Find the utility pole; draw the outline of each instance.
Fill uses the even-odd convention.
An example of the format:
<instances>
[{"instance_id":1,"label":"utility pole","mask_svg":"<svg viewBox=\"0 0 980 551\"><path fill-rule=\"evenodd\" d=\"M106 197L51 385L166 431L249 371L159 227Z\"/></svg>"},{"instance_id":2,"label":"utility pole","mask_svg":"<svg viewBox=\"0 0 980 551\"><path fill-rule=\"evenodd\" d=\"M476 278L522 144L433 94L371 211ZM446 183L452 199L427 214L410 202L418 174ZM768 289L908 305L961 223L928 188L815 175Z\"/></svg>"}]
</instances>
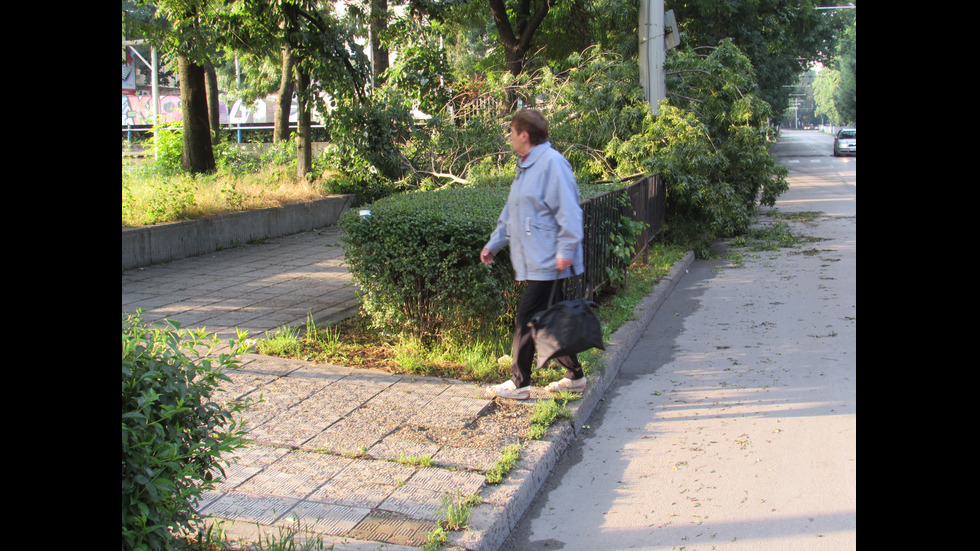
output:
<instances>
[{"instance_id":1,"label":"utility pole","mask_svg":"<svg viewBox=\"0 0 980 551\"><path fill-rule=\"evenodd\" d=\"M679 36L672 10L665 14L663 0L640 0L639 21L639 71L646 98L650 104L654 115L659 115L658 102L666 97L664 66L666 50L675 47L679 44Z\"/></svg>"}]
</instances>

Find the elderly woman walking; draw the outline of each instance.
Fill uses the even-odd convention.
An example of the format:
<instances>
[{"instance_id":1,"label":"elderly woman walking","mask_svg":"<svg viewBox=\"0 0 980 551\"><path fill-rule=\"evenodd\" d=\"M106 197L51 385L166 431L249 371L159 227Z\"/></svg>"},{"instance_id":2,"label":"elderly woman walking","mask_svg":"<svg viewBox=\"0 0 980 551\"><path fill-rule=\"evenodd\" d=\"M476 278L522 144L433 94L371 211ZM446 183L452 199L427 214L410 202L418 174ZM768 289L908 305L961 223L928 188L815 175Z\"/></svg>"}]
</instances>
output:
<instances>
[{"instance_id":1,"label":"elderly woman walking","mask_svg":"<svg viewBox=\"0 0 980 551\"><path fill-rule=\"evenodd\" d=\"M518 112L510 123L510 146L520 157L507 201L498 219L496 228L480 254L482 263L489 265L500 250L508 244L516 281L528 282L519 304L512 347L511 380L485 388L489 394L509 399L527 399L530 395L530 382L535 348L528 323L537 313L547 308L554 288L554 302L563 300L561 280L584 271L582 242L584 233L582 210L579 204L579 191L570 164L550 143L548 121L539 111L529 109ZM563 390L582 393L586 386L586 379L576 355L554 358L566 370L564 378L546 385L545 390L553 392Z\"/></svg>"}]
</instances>

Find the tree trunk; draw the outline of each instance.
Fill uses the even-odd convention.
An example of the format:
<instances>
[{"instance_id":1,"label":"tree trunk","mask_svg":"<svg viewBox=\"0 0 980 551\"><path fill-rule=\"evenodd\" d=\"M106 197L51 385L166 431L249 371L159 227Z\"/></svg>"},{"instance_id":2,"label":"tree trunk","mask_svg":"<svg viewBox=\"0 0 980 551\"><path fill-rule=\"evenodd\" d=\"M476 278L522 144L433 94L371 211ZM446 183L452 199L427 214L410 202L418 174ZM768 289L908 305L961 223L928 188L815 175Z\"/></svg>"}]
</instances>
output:
<instances>
[{"instance_id":1,"label":"tree trunk","mask_svg":"<svg viewBox=\"0 0 980 551\"><path fill-rule=\"evenodd\" d=\"M370 21L371 31L371 47L373 68L374 84L376 87L383 84L382 74L389 66L389 55L387 50L383 46L380 39L380 35L387 27L387 22L388 0L372 0Z\"/></svg>"},{"instance_id":2,"label":"tree trunk","mask_svg":"<svg viewBox=\"0 0 980 551\"><path fill-rule=\"evenodd\" d=\"M178 61L182 115L182 168L191 174L204 173L211 173L216 170L211 140L204 67L192 62L185 55L179 54Z\"/></svg>"},{"instance_id":3,"label":"tree trunk","mask_svg":"<svg viewBox=\"0 0 980 551\"><path fill-rule=\"evenodd\" d=\"M531 45L534 34L550 10L550 0L533 0L520 2L519 6L515 9L514 23L509 19L504 0L489 0L489 6L504 50L507 70L514 76L520 75L525 69L526 57ZM511 112L516 108L517 98L516 90L512 87L508 87L506 94L508 107Z\"/></svg>"},{"instance_id":4,"label":"tree trunk","mask_svg":"<svg viewBox=\"0 0 980 551\"><path fill-rule=\"evenodd\" d=\"M273 142L278 143L287 140L290 135L289 121L294 85L293 73L294 57L291 47L287 45L283 47L282 56L281 82L274 117L274 127Z\"/></svg>"},{"instance_id":5,"label":"tree trunk","mask_svg":"<svg viewBox=\"0 0 980 551\"><path fill-rule=\"evenodd\" d=\"M219 92L215 67L210 63L206 63L205 67L207 98L212 145L218 145L221 139L220 132L220 111Z\"/></svg>"},{"instance_id":6,"label":"tree trunk","mask_svg":"<svg viewBox=\"0 0 980 551\"><path fill-rule=\"evenodd\" d=\"M312 168L312 161L310 119L310 103L307 97L309 90L309 77L305 70L296 67L296 80L298 111L297 116L297 173L299 177L305 178Z\"/></svg>"}]
</instances>

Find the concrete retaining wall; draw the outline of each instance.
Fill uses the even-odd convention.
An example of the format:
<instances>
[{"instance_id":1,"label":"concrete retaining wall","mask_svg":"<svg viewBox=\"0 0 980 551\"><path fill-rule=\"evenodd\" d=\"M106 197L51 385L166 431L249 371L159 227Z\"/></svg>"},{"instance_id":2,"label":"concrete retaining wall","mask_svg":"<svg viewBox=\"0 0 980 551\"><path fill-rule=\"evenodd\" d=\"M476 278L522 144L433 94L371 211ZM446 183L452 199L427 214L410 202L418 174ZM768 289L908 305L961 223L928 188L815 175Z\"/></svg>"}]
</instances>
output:
<instances>
[{"instance_id":1,"label":"concrete retaining wall","mask_svg":"<svg viewBox=\"0 0 980 551\"><path fill-rule=\"evenodd\" d=\"M354 199L354 195L337 195L314 201L271 208L237 212L205 219L134 228L122 228L122 271L126 270L198 255L263 239L306 231L335 224L343 211L350 207Z\"/></svg>"}]
</instances>

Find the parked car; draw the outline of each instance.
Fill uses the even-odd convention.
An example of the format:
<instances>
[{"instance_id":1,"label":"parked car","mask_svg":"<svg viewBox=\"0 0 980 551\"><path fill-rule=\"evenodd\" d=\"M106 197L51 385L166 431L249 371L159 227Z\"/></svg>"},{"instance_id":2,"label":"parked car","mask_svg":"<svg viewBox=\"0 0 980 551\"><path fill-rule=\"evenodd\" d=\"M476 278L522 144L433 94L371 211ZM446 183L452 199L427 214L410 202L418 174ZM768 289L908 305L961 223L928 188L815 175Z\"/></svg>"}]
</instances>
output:
<instances>
[{"instance_id":1,"label":"parked car","mask_svg":"<svg viewBox=\"0 0 980 551\"><path fill-rule=\"evenodd\" d=\"M843 154L847 154L856 155L856 128L842 128L836 135L834 141L834 156L839 156Z\"/></svg>"}]
</instances>

